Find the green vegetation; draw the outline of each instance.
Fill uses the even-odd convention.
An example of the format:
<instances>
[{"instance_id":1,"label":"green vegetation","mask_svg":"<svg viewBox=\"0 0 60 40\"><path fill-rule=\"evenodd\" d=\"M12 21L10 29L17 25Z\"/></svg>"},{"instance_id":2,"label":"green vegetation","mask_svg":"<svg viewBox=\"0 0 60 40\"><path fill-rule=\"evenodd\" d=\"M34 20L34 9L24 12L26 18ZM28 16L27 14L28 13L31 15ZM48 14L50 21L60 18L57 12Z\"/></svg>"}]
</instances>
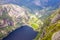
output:
<instances>
[{"instance_id":1,"label":"green vegetation","mask_svg":"<svg viewBox=\"0 0 60 40\"><path fill-rule=\"evenodd\" d=\"M55 23L51 23L51 22L54 18L55 16L55 15L59 14L60 9L59 11L59 9L57 10L50 16L46 19L44 24L42 28L43 28L42 31L43 29L42 33L45 33L42 35L44 36L39 38L42 40L51 40L52 36L55 32L60 31L60 20L58 19ZM54 21L55 21L56 20L54 20ZM44 32L44 31L45 31L46 32Z\"/></svg>"},{"instance_id":2,"label":"green vegetation","mask_svg":"<svg viewBox=\"0 0 60 40\"><path fill-rule=\"evenodd\" d=\"M33 16L30 16L30 18L28 22L29 25L32 26L32 27L35 31L39 29L40 27L41 25L42 27L43 22L37 17L35 15L31 15Z\"/></svg>"},{"instance_id":3,"label":"green vegetation","mask_svg":"<svg viewBox=\"0 0 60 40\"><path fill-rule=\"evenodd\" d=\"M55 23L57 24L52 24L49 26L48 26L45 28L46 32L46 33L42 39L43 40L51 40L51 38L53 34L54 32L55 34L55 32L60 30L60 23ZM60 22L60 21L59 20L59 22Z\"/></svg>"}]
</instances>

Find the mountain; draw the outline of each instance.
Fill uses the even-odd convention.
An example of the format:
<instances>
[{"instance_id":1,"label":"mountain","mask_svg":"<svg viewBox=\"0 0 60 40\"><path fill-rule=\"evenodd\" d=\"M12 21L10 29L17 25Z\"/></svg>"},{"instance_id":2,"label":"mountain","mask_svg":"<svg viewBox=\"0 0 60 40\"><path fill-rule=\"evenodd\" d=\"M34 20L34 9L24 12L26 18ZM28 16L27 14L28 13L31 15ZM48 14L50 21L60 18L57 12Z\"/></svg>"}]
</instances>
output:
<instances>
[{"instance_id":1,"label":"mountain","mask_svg":"<svg viewBox=\"0 0 60 40\"><path fill-rule=\"evenodd\" d=\"M24 19L28 20L29 13L30 14L28 10L22 7L16 5L10 4L4 4L4 5L0 5L1 6L3 6L1 7L5 10L3 11L6 11L9 16L15 21L18 21L20 18L22 23L23 18Z\"/></svg>"},{"instance_id":2,"label":"mountain","mask_svg":"<svg viewBox=\"0 0 60 40\"><path fill-rule=\"evenodd\" d=\"M29 17L30 13L29 13L28 9L26 9L17 5L13 4L2 4L4 5L0 5L0 39L4 37L13 30L14 30L22 25L23 25L27 22L24 21L27 21Z\"/></svg>"},{"instance_id":3,"label":"mountain","mask_svg":"<svg viewBox=\"0 0 60 40\"><path fill-rule=\"evenodd\" d=\"M22 25L28 25L34 29L36 32L37 30L41 31L39 30L43 23L41 19L40 19L32 12L27 8L25 7L21 7L17 5L13 4L3 4L1 5L0 6L0 29L1 27L0 33L1 37L0 35L0 39L4 37L11 32L11 31L16 29ZM4 34L4 32L5 32L5 33Z\"/></svg>"}]
</instances>

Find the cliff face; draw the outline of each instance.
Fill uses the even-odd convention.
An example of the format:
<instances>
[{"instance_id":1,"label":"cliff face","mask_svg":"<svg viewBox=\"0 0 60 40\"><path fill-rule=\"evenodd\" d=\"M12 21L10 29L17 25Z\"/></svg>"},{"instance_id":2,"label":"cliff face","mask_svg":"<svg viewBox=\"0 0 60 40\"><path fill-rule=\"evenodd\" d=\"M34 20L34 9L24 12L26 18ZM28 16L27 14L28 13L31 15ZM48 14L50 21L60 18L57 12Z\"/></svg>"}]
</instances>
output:
<instances>
[{"instance_id":1,"label":"cliff face","mask_svg":"<svg viewBox=\"0 0 60 40\"><path fill-rule=\"evenodd\" d=\"M27 9L21 7L16 5L10 4L3 4L5 5L0 5L0 15L1 17L11 19L7 17L9 16L10 17L11 17L14 22L19 21L17 22L21 21L22 22L24 18L24 20L28 20L28 14L29 16Z\"/></svg>"},{"instance_id":2,"label":"cliff face","mask_svg":"<svg viewBox=\"0 0 60 40\"><path fill-rule=\"evenodd\" d=\"M25 9L19 6L11 4L3 4L5 5L0 5L4 11L6 11L9 15L10 16L14 18L18 18L17 17L26 15L27 9Z\"/></svg>"}]
</instances>

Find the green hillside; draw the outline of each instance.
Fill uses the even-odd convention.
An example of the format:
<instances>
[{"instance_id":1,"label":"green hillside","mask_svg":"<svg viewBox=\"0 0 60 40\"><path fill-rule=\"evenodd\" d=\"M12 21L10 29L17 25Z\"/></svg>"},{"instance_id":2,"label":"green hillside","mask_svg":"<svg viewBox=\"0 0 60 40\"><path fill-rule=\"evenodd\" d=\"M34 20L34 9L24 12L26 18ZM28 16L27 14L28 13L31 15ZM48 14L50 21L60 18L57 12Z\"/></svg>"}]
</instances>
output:
<instances>
[{"instance_id":1,"label":"green hillside","mask_svg":"<svg viewBox=\"0 0 60 40\"><path fill-rule=\"evenodd\" d=\"M42 33L40 37L41 40L51 40L52 38L52 36L55 32L60 31L60 20L57 14L59 14L60 16L60 9L56 10L56 11L51 14L53 15L51 15L46 19L44 24L42 28L44 28L41 30L44 30L40 33Z\"/></svg>"}]
</instances>

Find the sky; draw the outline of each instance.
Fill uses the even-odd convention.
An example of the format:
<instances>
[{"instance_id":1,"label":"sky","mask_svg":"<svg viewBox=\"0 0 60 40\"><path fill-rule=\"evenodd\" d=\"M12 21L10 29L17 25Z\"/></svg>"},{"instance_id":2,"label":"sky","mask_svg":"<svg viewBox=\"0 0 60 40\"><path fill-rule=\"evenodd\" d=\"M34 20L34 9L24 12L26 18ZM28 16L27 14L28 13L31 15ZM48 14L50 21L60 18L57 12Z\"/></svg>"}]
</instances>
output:
<instances>
[{"instance_id":1,"label":"sky","mask_svg":"<svg viewBox=\"0 0 60 40\"><path fill-rule=\"evenodd\" d=\"M10 3L19 5L20 6L24 6L32 10L39 10L50 7L53 9L59 8L60 6L60 0L0 0L0 4Z\"/></svg>"}]
</instances>

